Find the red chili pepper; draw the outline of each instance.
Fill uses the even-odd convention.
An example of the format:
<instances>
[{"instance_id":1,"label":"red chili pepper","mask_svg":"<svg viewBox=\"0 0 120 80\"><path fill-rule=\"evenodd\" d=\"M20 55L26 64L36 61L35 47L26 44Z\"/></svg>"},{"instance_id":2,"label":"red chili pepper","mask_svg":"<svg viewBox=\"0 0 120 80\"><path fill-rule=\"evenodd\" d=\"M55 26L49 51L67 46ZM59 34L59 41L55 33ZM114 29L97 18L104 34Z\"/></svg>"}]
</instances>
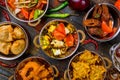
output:
<instances>
[{"instance_id":1,"label":"red chili pepper","mask_svg":"<svg viewBox=\"0 0 120 80\"><path fill-rule=\"evenodd\" d=\"M0 5L5 6L6 6L5 2L1 0L0 1Z\"/></svg>"},{"instance_id":2,"label":"red chili pepper","mask_svg":"<svg viewBox=\"0 0 120 80\"><path fill-rule=\"evenodd\" d=\"M9 64L4 63L1 61L0 60L0 65L7 68L12 68L16 67L17 63Z\"/></svg>"},{"instance_id":3,"label":"red chili pepper","mask_svg":"<svg viewBox=\"0 0 120 80\"><path fill-rule=\"evenodd\" d=\"M7 12L8 11L2 10L2 13L8 22L9 20L10 22L10 18Z\"/></svg>"},{"instance_id":4,"label":"red chili pepper","mask_svg":"<svg viewBox=\"0 0 120 80\"><path fill-rule=\"evenodd\" d=\"M95 41L91 39L87 39L89 40L86 40L82 43L84 44L93 43L95 46L97 51L98 49L98 43Z\"/></svg>"}]
</instances>

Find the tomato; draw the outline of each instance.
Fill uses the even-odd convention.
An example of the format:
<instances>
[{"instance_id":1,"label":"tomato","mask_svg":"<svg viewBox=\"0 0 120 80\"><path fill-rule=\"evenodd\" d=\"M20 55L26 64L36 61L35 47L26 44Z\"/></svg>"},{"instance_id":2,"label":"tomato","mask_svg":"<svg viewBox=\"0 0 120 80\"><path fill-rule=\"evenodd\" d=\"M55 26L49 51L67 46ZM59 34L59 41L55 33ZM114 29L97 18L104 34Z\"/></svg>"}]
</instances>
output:
<instances>
[{"instance_id":1,"label":"tomato","mask_svg":"<svg viewBox=\"0 0 120 80\"><path fill-rule=\"evenodd\" d=\"M68 46L69 47L74 45L74 38L72 34L68 34L64 40L67 47Z\"/></svg>"},{"instance_id":2,"label":"tomato","mask_svg":"<svg viewBox=\"0 0 120 80\"><path fill-rule=\"evenodd\" d=\"M104 21L102 21L102 30L107 33L111 33L112 32L112 28L108 26L106 22Z\"/></svg>"},{"instance_id":3,"label":"tomato","mask_svg":"<svg viewBox=\"0 0 120 80\"><path fill-rule=\"evenodd\" d=\"M119 11L120 9L120 0L117 0L114 5L115 5L115 8L116 6Z\"/></svg>"},{"instance_id":4,"label":"tomato","mask_svg":"<svg viewBox=\"0 0 120 80\"><path fill-rule=\"evenodd\" d=\"M63 23L59 23L56 29L58 31L64 34L65 34L65 25Z\"/></svg>"},{"instance_id":5,"label":"tomato","mask_svg":"<svg viewBox=\"0 0 120 80\"><path fill-rule=\"evenodd\" d=\"M66 36L62 33L56 30L54 30L53 35L55 39L59 40L63 40L65 37Z\"/></svg>"},{"instance_id":6,"label":"tomato","mask_svg":"<svg viewBox=\"0 0 120 80\"><path fill-rule=\"evenodd\" d=\"M66 35L65 30L65 25L63 23L59 23L61 24L58 24L56 29L54 30L53 35L55 39L59 40L63 40L64 39Z\"/></svg>"}]
</instances>

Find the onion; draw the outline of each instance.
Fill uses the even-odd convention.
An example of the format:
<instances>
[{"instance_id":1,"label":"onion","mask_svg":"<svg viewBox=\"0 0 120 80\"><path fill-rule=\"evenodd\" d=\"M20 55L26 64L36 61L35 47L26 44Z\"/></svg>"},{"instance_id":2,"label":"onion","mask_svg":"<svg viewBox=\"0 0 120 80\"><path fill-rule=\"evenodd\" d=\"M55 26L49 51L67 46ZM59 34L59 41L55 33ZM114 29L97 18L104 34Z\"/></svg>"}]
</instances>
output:
<instances>
[{"instance_id":1,"label":"onion","mask_svg":"<svg viewBox=\"0 0 120 80\"><path fill-rule=\"evenodd\" d=\"M70 7L74 10L80 10L80 11L84 10L90 5L90 1L88 0L68 0L69 4Z\"/></svg>"}]
</instances>

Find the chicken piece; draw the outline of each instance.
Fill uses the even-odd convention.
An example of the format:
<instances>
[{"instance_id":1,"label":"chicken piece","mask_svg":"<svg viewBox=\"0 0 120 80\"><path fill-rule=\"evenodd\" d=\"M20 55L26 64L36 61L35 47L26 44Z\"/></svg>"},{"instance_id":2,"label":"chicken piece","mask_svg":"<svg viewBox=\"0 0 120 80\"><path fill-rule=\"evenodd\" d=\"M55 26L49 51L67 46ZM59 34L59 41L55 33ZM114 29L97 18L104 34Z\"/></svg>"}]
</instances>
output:
<instances>
[{"instance_id":1,"label":"chicken piece","mask_svg":"<svg viewBox=\"0 0 120 80\"><path fill-rule=\"evenodd\" d=\"M38 75L41 71L45 70L45 65L41 65L37 71L36 71L35 75Z\"/></svg>"},{"instance_id":2,"label":"chicken piece","mask_svg":"<svg viewBox=\"0 0 120 80\"><path fill-rule=\"evenodd\" d=\"M106 4L105 6L103 3L102 7L103 11L102 12L102 16L101 17L102 21L107 21L107 23L110 17L109 10Z\"/></svg>"},{"instance_id":3,"label":"chicken piece","mask_svg":"<svg viewBox=\"0 0 120 80\"><path fill-rule=\"evenodd\" d=\"M24 39L25 37L25 35L22 29L18 27L16 27L14 28L13 37L15 39Z\"/></svg>"},{"instance_id":4,"label":"chicken piece","mask_svg":"<svg viewBox=\"0 0 120 80\"><path fill-rule=\"evenodd\" d=\"M49 80L55 80L51 77L49 78L47 79Z\"/></svg>"},{"instance_id":5,"label":"chicken piece","mask_svg":"<svg viewBox=\"0 0 120 80\"><path fill-rule=\"evenodd\" d=\"M0 41L0 52L5 55L8 55L9 54L10 46L11 48L11 43L4 42Z\"/></svg>"},{"instance_id":6,"label":"chicken piece","mask_svg":"<svg viewBox=\"0 0 120 80\"><path fill-rule=\"evenodd\" d=\"M22 38L21 40L18 40L14 41L11 47L11 52L16 55L20 54L24 49L25 47L25 42Z\"/></svg>"},{"instance_id":7,"label":"chicken piece","mask_svg":"<svg viewBox=\"0 0 120 80\"><path fill-rule=\"evenodd\" d=\"M47 78L43 78L42 80L49 80Z\"/></svg>"},{"instance_id":8,"label":"chicken piece","mask_svg":"<svg viewBox=\"0 0 120 80\"><path fill-rule=\"evenodd\" d=\"M28 62L23 66L25 67L21 67L23 68L19 70L19 75L21 76L22 80L32 80L30 79L36 77L34 80L41 80L37 77L36 76L35 73L39 68L40 65L36 62L34 61L30 61ZM29 75L27 76L25 75L29 72ZM31 68L33 70L29 71L30 68Z\"/></svg>"},{"instance_id":9,"label":"chicken piece","mask_svg":"<svg viewBox=\"0 0 120 80\"><path fill-rule=\"evenodd\" d=\"M0 27L0 40L5 42L9 42L13 41L13 39L12 35L13 29L11 25L4 25Z\"/></svg>"},{"instance_id":10,"label":"chicken piece","mask_svg":"<svg viewBox=\"0 0 120 80\"><path fill-rule=\"evenodd\" d=\"M48 69L51 74L53 73L53 70L50 66Z\"/></svg>"},{"instance_id":11,"label":"chicken piece","mask_svg":"<svg viewBox=\"0 0 120 80\"><path fill-rule=\"evenodd\" d=\"M45 69L39 73L40 80L41 79L45 78L50 74L49 71L47 69Z\"/></svg>"},{"instance_id":12,"label":"chicken piece","mask_svg":"<svg viewBox=\"0 0 120 80\"><path fill-rule=\"evenodd\" d=\"M93 18L100 18L100 17L102 13L102 7L101 6L97 4L94 9L93 13L92 17L93 15Z\"/></svg>"},{"instance_id":13,"label":"chicken piece","mask_svg":"<svg viewBox=\"0 0 120 80\"><path fill-rule=\"evenodd\" d=\"M88 27L93 27L100 26L100 21L96 19L87 19L83 21L83 24Z\"/></svg>"}]
</instances>

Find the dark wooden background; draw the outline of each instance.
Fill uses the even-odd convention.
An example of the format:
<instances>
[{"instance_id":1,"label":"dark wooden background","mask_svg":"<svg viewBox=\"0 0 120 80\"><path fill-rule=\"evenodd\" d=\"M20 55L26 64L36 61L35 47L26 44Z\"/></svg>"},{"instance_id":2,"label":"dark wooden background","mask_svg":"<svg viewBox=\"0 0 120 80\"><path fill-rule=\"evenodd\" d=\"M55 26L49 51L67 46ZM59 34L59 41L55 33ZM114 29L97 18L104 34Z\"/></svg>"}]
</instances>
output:
<instances>
[{"instance_id":1,"label":"dark wooden background","mask_svg":"<svg viewBox=\"0 0 120 80\"><path fill-rule=\"evenodd\" d=\"M58 60L52 59L45 55L41 49L36 48L33 44L33 40L36 35L39 35L39 33L41 29L44 25L45 24L49 21L54 19L56 18L43 18L41 23L37 26L34 28L27 25L27 23L24 23L19 21L15 19L10 15L11 21L14 22L15 22L23 26L27 31L30 39L29 38L30 44L28 49L24 54L24 55L17 59L12 61L10 61L0 60L6 63L10 64L14 62L17 62L18 63L24 59L31 56L39 56L44 58L48 61L53 65L55 65L58 69L60 73L59 77L54 80L58 80L63 78L64 71L67 69L69 61L72 57L72 56L69 58L62 60ZM68 5L65 9L64 9L58 12L59 13L63 13L67 12L72 14L75 13L80 15L78 16L71 16L67 18L64 19L67 20L72 23L72 24L76 26L77 30L78 29L84 30L84 27L82 25L82 20L86 13L94 4L103 2L107 2L113 4L115 0L90 0L91 3L89 7L84 11L77 11L77 12L73 10L70 9ZM109 54L109 50L112 45L116 43L119 43L120 41L120 32L117 37L110 41L102 43L98 42L99 48L97 51L95 50L95 46L93 44L81 45L80 43L79 47L76 52L73 56L79 52L84 50L85 49L92 50L90 51L95 51L97 52L102 56L108 57L110 60L111 58ZM9 69L11 68L5 68L0 66L0 80L8 80L8 76L9 77L14 74L14 72L15 68ZM53 8L62 3L60 3L56 0L50 0L50 3L49 8ZM0 22L2 22L6 20L3 17L1 11L0 14ZM87 37L86 39L89 39L90 38L86 33Z\"/></svg>"}]
</instances>

